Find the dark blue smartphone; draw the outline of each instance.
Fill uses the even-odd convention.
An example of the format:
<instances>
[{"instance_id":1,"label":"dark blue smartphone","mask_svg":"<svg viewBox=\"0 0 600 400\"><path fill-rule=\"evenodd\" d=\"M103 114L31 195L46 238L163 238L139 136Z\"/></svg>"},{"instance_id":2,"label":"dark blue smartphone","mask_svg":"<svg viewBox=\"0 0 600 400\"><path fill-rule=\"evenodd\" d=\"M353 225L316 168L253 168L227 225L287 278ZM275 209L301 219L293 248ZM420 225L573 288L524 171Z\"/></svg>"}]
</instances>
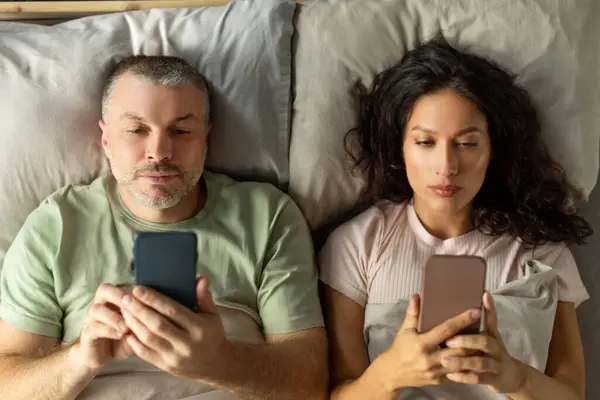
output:
<instances>
[{"instance_id":1,"label":"dark blue smartphone","mask_svg":"<svg viewBox=\"0 0 600 400\"><path fill-rule=\"evenodd\" d=\"M134 236L133 258L132 267L134 271L136 284L150 287L193 310L196 311L196 282L197 248L197 238L194 232L168 231L166 232L137 232Z\"/></svg>"}]
</instances>

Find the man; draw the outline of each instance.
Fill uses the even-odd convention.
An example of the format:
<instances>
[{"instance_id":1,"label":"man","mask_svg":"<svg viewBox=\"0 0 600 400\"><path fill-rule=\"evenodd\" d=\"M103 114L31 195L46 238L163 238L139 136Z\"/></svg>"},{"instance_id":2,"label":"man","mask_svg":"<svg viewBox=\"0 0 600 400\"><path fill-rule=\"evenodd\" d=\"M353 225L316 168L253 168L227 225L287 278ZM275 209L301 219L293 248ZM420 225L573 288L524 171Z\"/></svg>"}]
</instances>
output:
<instances>
[{"instance_id":1,"label":"man","mask_svg":"<svg viewBox=\"0 0 600 400\"><path fill-rule=\"evenodd\" d=\"M69 186L54 193L30 215L5 257L1 286L0 321L0 391L5 399L141 398L174 399L298 399L325 398L327 382L326 342L317 290L317 278L309 232L302 215L291 199L268 184L237 182L204 169L208 135L211 128L209 98L205 80L191 66L178 58L135 56L121 61L109 74L103 94L101 127L103 147L112 171L87 186ZM190 230L198 236L197 313L148 288L135 287L131 293L122 289L133 282L130 266L134 231Z\"/></svg>"}]
</instances>

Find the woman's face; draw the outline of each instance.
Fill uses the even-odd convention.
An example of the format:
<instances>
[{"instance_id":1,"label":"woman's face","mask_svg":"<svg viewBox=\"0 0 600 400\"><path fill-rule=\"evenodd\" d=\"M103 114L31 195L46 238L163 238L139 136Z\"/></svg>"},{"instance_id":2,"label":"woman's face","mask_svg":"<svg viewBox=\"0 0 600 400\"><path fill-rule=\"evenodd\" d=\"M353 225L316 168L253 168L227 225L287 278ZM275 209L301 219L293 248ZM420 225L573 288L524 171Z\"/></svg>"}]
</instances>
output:
<instances>
[{"instance_id":1,"label":"woman's face","mask_svg":"<svg viewBox=\"0 0 600 400\"><path fill-rule=\"evenodd\" d=\"M486 119L473 103L457 94L451 89L444 89L421 97L416 103L406 127L403 146L403 151L407 176L414 193L414 202L431 211L443 214L455 214L470 207L475 196L483 184L491 154L491 148Z\"/></svg>"}]
</instances>

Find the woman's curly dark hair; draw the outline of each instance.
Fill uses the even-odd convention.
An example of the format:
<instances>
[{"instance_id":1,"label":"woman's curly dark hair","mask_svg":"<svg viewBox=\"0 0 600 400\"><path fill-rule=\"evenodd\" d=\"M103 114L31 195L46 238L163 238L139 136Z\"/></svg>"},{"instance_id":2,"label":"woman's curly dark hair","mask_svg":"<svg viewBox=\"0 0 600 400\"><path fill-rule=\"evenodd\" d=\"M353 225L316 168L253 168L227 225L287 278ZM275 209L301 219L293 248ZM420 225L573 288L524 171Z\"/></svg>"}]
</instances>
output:
<instances>
[{"instance_id":1,"label":"woman's curly dark hair","mask_svg":"<svg viewBox=\"0 0 600 400\"><path fill-rule=\"evenodd\" d=\"M484 182L473 203L474 227L487 235L510 234L533 246L549 242L584 243L584 239L593 232L589 224L577 214L576 202L581 201L581 194L568 180L562 167L552 159L541 137L541 126L536 109L527 91L516 84L514 77L492 62L477 56L460 52L438 37L406 53L400 62L376 76L370 90L359 90L360 109L358 126L346 134L346 146L356 166L365 169L368 184L362 200L371 202L384 199L403 203L412 197L413 193L403 166L403 135L415 102L423 95L448 88L474 103L486 118L491 142L492 156Z\"/></svg>"}]
</instances>

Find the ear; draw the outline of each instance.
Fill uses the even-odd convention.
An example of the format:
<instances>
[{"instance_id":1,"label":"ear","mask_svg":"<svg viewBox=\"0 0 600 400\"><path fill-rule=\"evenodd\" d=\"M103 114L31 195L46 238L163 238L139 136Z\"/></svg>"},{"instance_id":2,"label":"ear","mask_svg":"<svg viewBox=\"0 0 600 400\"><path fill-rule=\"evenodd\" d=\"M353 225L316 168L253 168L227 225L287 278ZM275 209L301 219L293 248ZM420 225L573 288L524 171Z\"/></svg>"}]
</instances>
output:
<instances>
[{"instance_id":1,"label":"ear","mask_svg":"<svg viewBox=\"0 0 600 400\"><path fill-rule=\"evenodd\" d=\"M107 145L107 139L108 133L107 126L103 120L101 118L98 123L102 133L101 136L101 141L103 149L106 151Z\"/></svg>"}]
</instances>

